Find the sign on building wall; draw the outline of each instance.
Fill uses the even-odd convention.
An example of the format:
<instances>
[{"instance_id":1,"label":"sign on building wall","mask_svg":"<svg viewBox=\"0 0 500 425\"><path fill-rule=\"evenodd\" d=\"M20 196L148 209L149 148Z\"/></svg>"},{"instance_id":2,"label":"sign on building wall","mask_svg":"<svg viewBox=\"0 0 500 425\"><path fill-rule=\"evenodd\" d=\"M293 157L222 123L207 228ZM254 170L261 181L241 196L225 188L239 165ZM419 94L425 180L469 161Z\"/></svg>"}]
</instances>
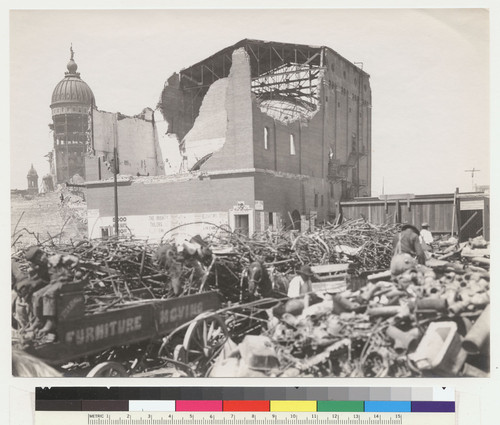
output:
<instances>
[{"instance_id":1,"label":"sign on building wall","mask_svg":"<svg viewBox=\"0 0 500 425\"><path fill-rule=\"evenodd\" d=\"M131 236L141 239L147 239L153 241L167 240L174 239L181 242L199 233L203 237L217 231L218 226L224 226L229 224L228 212L209 212L207 213L173 214L165 214L126 216L119 216L119 230L121 236ZM113 235L114 229L114 217L99 217L97 209L97 214L94 212L90 215L88 220L89 238L99 238Z\"/></svg>"},{"instance_id":2,"label":"sign on building wall","mask_svg":"<svg viewBox=\"0 0 500 425\"><path fill-rule=\"evenodd\" d=\"M258 211L263 211L264 209L264 201L260 200L255 200L255 210Z\"/></svg>"},{"instance_id":3,"label":"sign on building wall","mask_svg":"<svg viewBox=\"0 0 500 425\"><path fill-rule=\"evenodd\" d=\"M125 216L119 216L118 219L118 227L119 235L122 236L128 236L133 235L133 234L127 224L127 217ZM115 217L112 217L112 220L113 228L115 228Z\"/></svg>"},{"instance_id":4,"label":"sign on building wall","mask_svg":"<svg viewBox=\"0 0 500 425\"><path fill-rule=\"evenodd\" d=\"M243 201L237 201L237 203L232 207L231 211L237 212L241 212L252 211L251 207L248 205Z\"/></svg>"},{"instance_id":5,"label":"sign on building wall","mask_svg":"<svg viewBox=\"0 0 500 425\"><path fill-rule=\"evenodd\" d=\"M244 233L248 235L252 235L255 231L255 214L253 209L243 201L238 201L229 211L229 225L232 230Z\"/></svg>"}]
</instances>

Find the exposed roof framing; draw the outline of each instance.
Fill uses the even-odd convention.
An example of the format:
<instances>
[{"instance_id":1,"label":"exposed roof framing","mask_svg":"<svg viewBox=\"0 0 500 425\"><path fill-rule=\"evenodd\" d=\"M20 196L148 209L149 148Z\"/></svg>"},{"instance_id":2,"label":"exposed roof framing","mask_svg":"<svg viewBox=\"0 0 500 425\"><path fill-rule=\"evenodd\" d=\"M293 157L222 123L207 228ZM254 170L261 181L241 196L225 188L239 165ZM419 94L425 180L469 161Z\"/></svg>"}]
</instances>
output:
<instances>
[{"instance_id":1,"label":"exposed roof framing","mask_svg":"<svg viewBox=\"0 0 500 425\"><path fill-rule=\"evenodd\" d=\"M244 48L248 55L252 82L251 89L260 105L262 111L283 122L289 122L299 119L310 119L319 108L320 101L319 97L323 71L327 66L325 58L326 52L332 53L351 65L356 67L360 73L369 76L364 71L328 47L295 44L244 39L179 72L180 89L189 92L193 98L203 98L211 85L219 79L228 77L232 64L232 54L236 49Z\"/></svg>"},{"instance_id":2,"label":"exposed roof framing","mask_svg":"<svg viewBox=\"0 0 500 425\"><path fill-rule=\"evenodd\" d=\"M317 107L319 100L319 67L314 68L310 65L305 65L287 64L279 67L260 76L252 79L252 90L259 102L266 100L288 101L304 108L310 111L314 111Z\"/></svg>"},{"instance_id":3,"label":"exposed roof framing","mask_svg":"<svg viewBox=\"0 0 500 425\"><path fill-rule=\"evenodd\" d=\"M223 78L228 76L231 65L231 55L234 50L243 47L247 52L250 58L251 72L251 77L255 78L267 73L271 72L275 69L288 64L309 65L313 67L317 67L321 66L323 56L322 54L324 47L319 47L244 39L234 45L230 46L199 62L185 69L180 72L182 84L184 89L188 89L192 87L207 87L219 78Z\"/></svg>"}]
</instances>

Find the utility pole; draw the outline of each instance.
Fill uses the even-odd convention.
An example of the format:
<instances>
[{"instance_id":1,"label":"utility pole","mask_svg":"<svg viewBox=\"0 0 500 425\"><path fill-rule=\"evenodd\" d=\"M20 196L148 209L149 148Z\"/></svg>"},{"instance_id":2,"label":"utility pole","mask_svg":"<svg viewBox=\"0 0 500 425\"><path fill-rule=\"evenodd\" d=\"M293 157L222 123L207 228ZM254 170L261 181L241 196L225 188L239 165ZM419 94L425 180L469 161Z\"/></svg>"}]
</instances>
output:
<instances>
[{"instance_id":1,"label":"utility pole","mask_svg":"<svg viewBox=\"0 0 500 425\"><path fill-rule=\"evenodd\" d=\"M113 161L113 165L112 169L114 178L114 219L115 235L118 239L119 235L119 229L118 206L118 194L117 175L119 171L119 167L117 149L118 138L117 131L117 117L116 113L113 122L113 136L114 140Z\"/></svg>"},{"instance_id":2,"label":"utility pole","mask_svg":"<svg viewBox=\"0 0 500 425\"><path fill-rule=\"evenodd\" d=\"M115 146L114 151L113 164L114 186L114 203L115 233L116 237L119 237L119 231L118 210L118 193L117 176L118 172L117 167L117 150Z\"/></svg>"},{"instance_id":3,"label":"utility pole","mask_svg":"<svg viewBox=\"0 0 500 425\"><path fill-rule=\"evenodd\" d=\"M475 167L471 168L473 169L468 170L464 170L465 172L469 172L471 173L471 177L472 191L474 191L474 173L476 173L480 171L480 170L475 169Z\"/></svg>"}]
</instances>

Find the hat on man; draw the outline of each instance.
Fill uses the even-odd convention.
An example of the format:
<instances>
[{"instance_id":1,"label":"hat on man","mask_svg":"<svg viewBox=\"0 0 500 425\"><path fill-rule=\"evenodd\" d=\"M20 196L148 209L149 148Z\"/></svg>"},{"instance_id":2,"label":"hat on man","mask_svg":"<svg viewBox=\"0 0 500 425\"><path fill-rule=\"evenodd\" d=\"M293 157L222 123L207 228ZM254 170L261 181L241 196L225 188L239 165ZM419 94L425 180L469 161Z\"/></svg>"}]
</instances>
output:
<instances>
[{"instance_id":1,"label":"hat on man","mask_svg":"<svg viewBox=\"0 0 500 425\"><path fill-rule=\"evenodd\" d=\"M426 228L424 227L429 227L429 223L425 222L424 221L421 225L421 227Z\"/></svg>"},{"instance_id":2,"label":"hat on man","mask_svg":"<svg viewBox=\"0 0 500 425\"><path fill-rule=\"evenodd\" d=\"M200 245L201 246L205 247L207 246L207 242L205 242L199 234L197 234L191 238L189 242L194 243L196 243Z\"/></svg>"},{"instance_id":3,"label":"hat on man","mask_svg":"<svg viewBox=\"0 0 500 425\"><path fill-rule=\"evenodd\" d=\"M307 265L303 265L297 273L303 276L312 277L314 276L314 274L310 266Z\"/></svg>"},{"instance_id":4,"label":"hat on man","mask_svg":"<svg viewBox=\"0 0 500 425\"><path fill-rule=\"evenodd\" d=\"M418 236L420 233L420 232L416 227L411 224L407 223L402 226L402 231L407 230L405 229L409 229L413 230Z\"/></svg>"}]
</instances>

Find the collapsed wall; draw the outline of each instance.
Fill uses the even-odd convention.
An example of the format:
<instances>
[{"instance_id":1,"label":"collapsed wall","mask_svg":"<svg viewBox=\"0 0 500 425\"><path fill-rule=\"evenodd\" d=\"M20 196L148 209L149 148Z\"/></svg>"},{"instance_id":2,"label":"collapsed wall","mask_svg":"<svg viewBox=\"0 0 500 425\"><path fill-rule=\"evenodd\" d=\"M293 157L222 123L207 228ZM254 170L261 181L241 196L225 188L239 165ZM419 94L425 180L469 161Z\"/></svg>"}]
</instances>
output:
<instances>
[{"instance_id":1,"label":"collapsed wall","mask_svg":"<svg viewBox=\"0 0 500 425\"><path fill-rule=\"evenodd\" d=\"M170 77L164 88L159 106L169 126L168 131L176 135L184 164L182 171L222 172L229 173L265 170L277 176L281 173L300 176L303 181L297 191L303 194L299 210L319 211L321 216L331 218L339 201L361 196L369 196L371 191L371 93L369 75L359 66L349 61L328 47L269 42L246 39L226 48ZM274 192L266 198L273 200Z\"/></svg>"},{"instance_id":2,"label":"collapsed wall","mask_svg":"<svg viewBox=\"0 0 500 425\"><path fill-rule=\"evenodd\" d=\"M245 163L252 149L245 149L246 142L253 145L252 105L257 106L260 112L283 126L293 124L299 121L305 125L320 111L320 90L324 72L315 66L298 64L278 65L257 76L252 76L251 58L243 46L232 51L228 75L220 77L207 85L197 81L185 71L180 74L173 74L167 81L163 90L160 104L162 112L168 124L168 133L176 135L179 142L179 149L184 161L185 171L195 168L209 170L242 168L241 160ZM189 87L181 82L181 77L199 85ZM233 162L236 155L240 160Z\"/></svg>"},{"instance_id":3,"label":"collapsed wall","mask_svg":"<svg viewBox=\"0 0 500 425\"><path fill-rule=\"evenodd\" d=\"M226 102L227 89L229 84L229 79L226 78L218 80L212 84L204 98L200 108L199 114L192 128L181 141L180 148L183 158L187 165L188 169L192 169L195 164L217 151L223 146L226 140L227 121L228 121Z\"/></svg>"},{"instance_id":4,"label":"collapsed wall","mask_svg":"<svg viewBox=\"0 0 500 425\"><path fill-rule=\"evenodd\" d=\"M227 77L219 78L207 87L202 88L198 91L183 88L180 83L178 73L168 79L162 94L162 112L168 123L168 133L175 133L179 141L179 149L184 161L185 171L195 168L208 171L252 167L252 104L250 62L248 55L243 48L235 50L231 56L231 66Z\"/></svg>"},{"instance_id":5,"label":"collapsed wall","mask_svg":"<svg viewBox=\"0 0 500 425\"><path fill-rule=\"evenodd\" d=\"M113 161L115 146L117 150L119 165L119 173L126 175L164 175L164 166L154 116L154 111L146 107L140 114L133 116L127 116L122 114L103 111L93 108L91 120L92 142L91 153L85 158L86 176L86 181L101 180L110 178L113 172L110 165Z\"/></svg>"}]
</instances>

